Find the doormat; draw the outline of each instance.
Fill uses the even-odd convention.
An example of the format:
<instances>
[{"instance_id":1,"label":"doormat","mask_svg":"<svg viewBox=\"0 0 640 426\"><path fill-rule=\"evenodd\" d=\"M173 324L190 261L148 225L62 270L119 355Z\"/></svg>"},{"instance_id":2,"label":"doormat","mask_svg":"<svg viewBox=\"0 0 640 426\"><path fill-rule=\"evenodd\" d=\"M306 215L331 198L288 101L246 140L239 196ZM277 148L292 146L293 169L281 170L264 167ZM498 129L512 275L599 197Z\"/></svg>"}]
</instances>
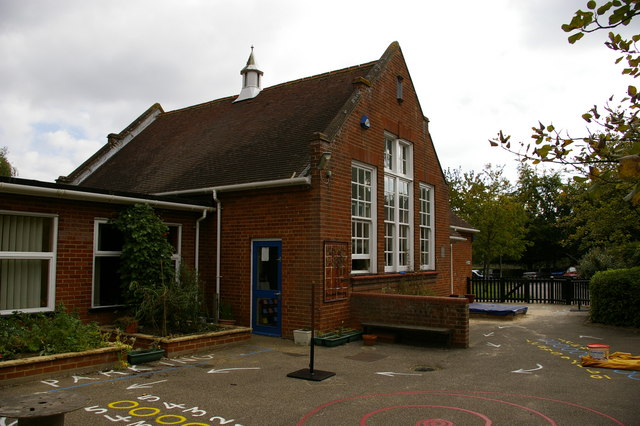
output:
<instances>
[{"instance_id":1,"label":"doormat","mask_svg":"<svg viewBox=\"0 0 640 426\"><path fill-rule=\"evenodd\" d=\"M374 353L366 352L362 352L355 355L345 357L345 358L360 361L367 362L371 362L379 360L387 357L387 355L383 355Z\"/></svg>"}]
</instances>

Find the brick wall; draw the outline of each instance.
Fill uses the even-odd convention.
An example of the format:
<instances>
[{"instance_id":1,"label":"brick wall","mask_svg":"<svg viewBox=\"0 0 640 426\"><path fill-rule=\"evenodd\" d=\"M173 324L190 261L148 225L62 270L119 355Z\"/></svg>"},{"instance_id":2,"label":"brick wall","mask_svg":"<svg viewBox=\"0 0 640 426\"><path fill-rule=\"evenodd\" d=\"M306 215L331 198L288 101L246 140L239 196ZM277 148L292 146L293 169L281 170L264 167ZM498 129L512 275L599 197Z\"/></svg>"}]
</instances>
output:
<instances>
[{"instance_id":1,"label":"brick wall","mask_svg":"<svg viewBox=\"0 0 640 426\"><path fill-rule=\"evenodd\" d=\"M322 243L318 235L318 223L313 221L313 191L304 187L223 193L218 194L222 207L221 300L231 304L234 317L239 325L251 326L252 286L252 243L255 239L280 240L282 244L282 296L281 300L283 336L291 336L294 328L310 327L311 284L321 285L322 269ZM215 236L207 243L215 246Z\"/></svg>"},{"instance_id":2,"label":"brick wall","mask_svg":"<svg viewBox=\"0 0 640 426\"><path fill-rule=\"evenodd\" d=\"M454 294L463 295L467 293L467 286L466 281L468 277L471 277L472 263L472 248L473 234L468 233L460 234L468 240L464 241L459 241L453 242L453 292Z\"/></svg>"},{"instance_id":3,"label":"brick wall","mask_svg":"<svg viewBox=\"0 0 640 426\"><path fill-rule=\"evenodd\" d=\"M1 194L3 209L18 212L32 212L58 215L58 227L55 304L63 303L68 310L77 310L82 319L106 323L112 321L114 314L113 310L91 310L93 270L94 220L101 218L109 219L126 206L101 203L66 200L54 198L41 198L7 194ZM194 267L195 251L195 221L201 213L158 210L157 212L166 223L182 223L182 256L185 264Z\"/></svg>"},{"instance_id":4,"label":"brick wall","mask_svg":"<svg viewBox=\"0 0 640 426\"><path fill-rule=\"evenodd\" d=\"M415 296L366 293L353 293L351 299L351 326L355 328L361 328L362 322L371 321L395 324L405 324L440 327L453 328L452 346L467 348L469 344L469 312L467 299L461 298Z\"/></svg>"},{"instance_id":5,"label":"brick wall","mask_svg":"<svg viewBox=\"0 0 640 426\"><path fill-rule=\"evenodd\" d=\"M114 347L107 347L83 352L69 353L29 358L0 362L0 381L3 385L12 384L33 380L38 378L43 379L48 379L53 376L69 372L76 374L88 371L117 368L117 364L122 356L120 348Z\"/></svg>"}]
</instances>

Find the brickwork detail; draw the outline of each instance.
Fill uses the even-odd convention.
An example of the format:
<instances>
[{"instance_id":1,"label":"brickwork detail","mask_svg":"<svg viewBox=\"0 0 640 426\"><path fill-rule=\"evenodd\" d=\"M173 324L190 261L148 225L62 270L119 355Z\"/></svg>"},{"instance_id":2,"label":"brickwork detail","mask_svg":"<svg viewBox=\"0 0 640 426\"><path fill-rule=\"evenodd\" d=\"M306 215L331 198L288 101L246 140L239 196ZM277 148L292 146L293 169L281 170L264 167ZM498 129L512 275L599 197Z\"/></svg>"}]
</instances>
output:
<instances>
[{"instance_id":1,"label":"brickwork detail","mask_svg":"<svg viewBox=\"0 0 640 426\"><path fill-rule=\"evenodd\" d=\"M361 324L368 321L375 322L441 327L453 329L452 345L456 347L467 348L469 344L469 315L468 300L463 298L416 296L381 294L371 293L353 293L351 299L351 325L355 328L361 328Z\"/></svg>"}]
</instances>

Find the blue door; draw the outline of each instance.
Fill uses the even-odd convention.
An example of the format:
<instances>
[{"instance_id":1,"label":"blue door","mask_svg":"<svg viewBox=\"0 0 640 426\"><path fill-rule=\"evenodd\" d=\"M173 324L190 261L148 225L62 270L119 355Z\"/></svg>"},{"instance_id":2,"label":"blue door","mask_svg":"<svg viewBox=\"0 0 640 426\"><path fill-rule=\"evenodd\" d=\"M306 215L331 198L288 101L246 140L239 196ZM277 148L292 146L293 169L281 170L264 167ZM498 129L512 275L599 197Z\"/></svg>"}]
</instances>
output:
<instances>
[{"instance_id":1,"label":"blue door","mask_svg":"<svg viewBox=\"0 0 640 426\"><path fill-rule=\"evenodd\" d=\"M280 241L253 241L253 274L252 278L253 298L252 326L255 333L272 336L281 336L281 280L282 274L281 259L282 245Z\"/></svg>"}]
</instances>

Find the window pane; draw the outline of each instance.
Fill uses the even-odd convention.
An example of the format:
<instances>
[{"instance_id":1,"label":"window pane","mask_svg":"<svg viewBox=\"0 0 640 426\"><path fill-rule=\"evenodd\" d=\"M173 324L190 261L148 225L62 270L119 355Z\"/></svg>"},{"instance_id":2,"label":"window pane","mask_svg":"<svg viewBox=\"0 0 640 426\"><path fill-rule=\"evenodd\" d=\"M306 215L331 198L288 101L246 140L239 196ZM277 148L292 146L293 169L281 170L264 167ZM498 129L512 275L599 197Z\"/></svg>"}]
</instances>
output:
<instances>
[{"instance_id":1,"label":"window pane","mask_svg":"<svg viewBox=\"0 0 640 426\"><path fill-rule=\"evenodd\" d=\"M369 271L370 269L370 263L369 259L352 259L352 271Z\"/></svg>"},{"instance_id":2,"label":"window pane","mask_svg":"<svg viewBox=\"0 0 640 426\"><path fill-rule=\"evenodd\" d=\"M48 217L24 216L0 214L0 251L41 252L52 252L52 219Z\"/></svg>"},{"instance_id":3,"label":"window pane","mask_svg":"<svg viewBox=\"0 0 640 426\"><path fill-rule=\"evenodd\" d=\"M385 226L385 266L394 266L394 254L393 256L394 248L394 224L387 223Z\"/></svg>"},{"instance_id":4,"label":"window pane","mask_svg":"<svg viewBox=\"0 0 640 426\"><path fill-rule=\"evenodd\" d=\"M384 163L384 168L391 170L394 168L393 165L393 149L394 141L391 139L387 138L385 141Z\"/></svg>"},{"instance_id":5,"label":"window pane","mask_svg":"<svg viewBox=\"0 0 640 426\"><path fill-rule=\"evenodd\" d=\"M121 233L113 225L106 223L99 223L98 236L98 246L97 244L98 251L121 251L123 244L123 238Z\"/></svg>"},{"instance_id":6,"label":"window pane","mask_svg":"<svg viewBox=\"0 0 640 426\"><path fill-rule=\"evenodd\" d=\"M180 252L179 247L179 235L180 227L178 226L170 225L172 226L168 226L169 230L167 237L167 238L169 242L173 248L173 254L178 253Z\"/></svg>"},{"instance_id":7,"label":"window pane","mask_svg":"<svg viewBox=\"0 0 640 426\"><path fill-rule=\"evenodd\" d=\"M12 310L47 307L48 299L48 281L50 260L41 259L2 259L0 262L0 310Z\"/></svg>"},{"instance_id":8,"label":"window pane","mask_svg":"<svg viewBox=\"0 0 640 426\"><path fill-rule=\"evenodd\" d=\"M112 256L95 257L94 297L94 306L110 306L123 304L123 301L120 276L118 272L120 264L120 258Z\"/></svg>"}]
</instances>

